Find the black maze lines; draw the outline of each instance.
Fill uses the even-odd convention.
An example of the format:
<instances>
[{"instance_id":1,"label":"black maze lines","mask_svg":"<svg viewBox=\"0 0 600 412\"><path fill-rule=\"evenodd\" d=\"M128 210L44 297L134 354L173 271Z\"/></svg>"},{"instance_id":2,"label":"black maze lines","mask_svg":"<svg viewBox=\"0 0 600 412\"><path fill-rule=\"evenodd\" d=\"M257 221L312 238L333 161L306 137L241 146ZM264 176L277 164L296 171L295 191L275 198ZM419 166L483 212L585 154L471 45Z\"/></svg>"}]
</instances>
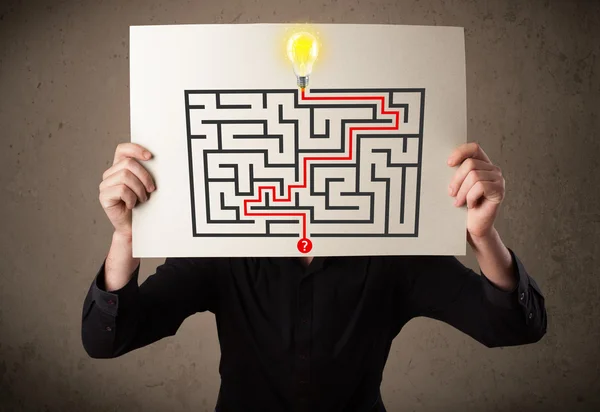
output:
<instances>
[{"instance_id":1,"label":"black maze lines","mask_svg":"<svg viewBox=\"0 0 600 412\"><path fill-rule=\"evenodd\" d=\"M192 236L257 237L418 237L425 89L315 89L305 92L291 90L185 90L185 101L192 225Z\"/></svg>"}]
</instances>

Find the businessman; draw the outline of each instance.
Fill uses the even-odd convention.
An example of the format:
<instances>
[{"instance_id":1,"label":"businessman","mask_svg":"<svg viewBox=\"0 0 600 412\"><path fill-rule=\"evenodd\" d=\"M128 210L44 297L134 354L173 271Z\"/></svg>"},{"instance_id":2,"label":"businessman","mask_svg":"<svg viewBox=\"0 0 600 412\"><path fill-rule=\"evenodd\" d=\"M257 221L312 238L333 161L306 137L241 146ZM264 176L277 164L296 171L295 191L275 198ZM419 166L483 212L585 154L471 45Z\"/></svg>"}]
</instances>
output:
<instances>
[{"instance_id":1,"label":"businessman","mask_svg":"<svg viewBox=\"0 0 600 412\"><path fill-rule=\"evenodd\" d=\"M459 147L448 157L448 167L457 167L448 189L456 207L467 206L467 239L477 259L481 275L464 266L453 256L401 256L300 258L169 258L142 284L138 285L139 259L132 258L131 210L141 202L151 201L149 195L157 189L151 176L142 164L153 156L140 145L125 143L117 146L113 164L104 174L99 189L99 200L114 228L110 249L85 298L82 316L82 339L85 350L92 358L114 358L175 333L186 318L198 312L209 311L215 314L221 350L220 372L221 384L215 411L221 412L381 412L386 410L380 394L382 375L392 342L406 323L416 317L423 316L446 322L488 347L519 345L537 342L545 335L547 322L543 295L514 252L505 246L493 225L505 194L504 177L477 143L469 143Z\"/></svg>"}]
</instances>

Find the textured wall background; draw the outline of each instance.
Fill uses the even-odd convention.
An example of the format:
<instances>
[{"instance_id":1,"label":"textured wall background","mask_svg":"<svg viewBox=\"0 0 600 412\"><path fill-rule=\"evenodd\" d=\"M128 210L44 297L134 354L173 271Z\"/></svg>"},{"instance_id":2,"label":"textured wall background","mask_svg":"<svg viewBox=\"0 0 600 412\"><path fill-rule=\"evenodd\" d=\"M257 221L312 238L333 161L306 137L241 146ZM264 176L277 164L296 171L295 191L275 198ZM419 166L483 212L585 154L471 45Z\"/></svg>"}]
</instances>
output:
<instances>
[{"instance_id":1,"label":"textured wall background","mask_svg":"<svg viewBox=\"0 0 600 412\"><path fill-rule=\"evenodd\" d=\"M0 411L212 411L218 387L218 344L213 317L209 313L188 318L178 335L114 360L90 360L80 344L80 319L82 299L109 246L110 227L97 200L97 186L118 142L128 140L128 25L140 24L286 22L384 23L462 26L466 27L469 139L479 141L506 175L508 194L498 228L506 243L517 251L545 292L549 314L548 335L538 344L519 348L487 349L446 325L426 319L411 321L394 344L383 382L384 399L390 411L585 411L600 410L600 176L600 118L600 4L594 1L442 0L399 1L369 0L334 1L306 0L287 4L281 0L129 1L109 0L32 2L3 0L0 6L0 190ZM143 262L142 271L147 276L160 261Z\"/></svg>"}]
</instances>

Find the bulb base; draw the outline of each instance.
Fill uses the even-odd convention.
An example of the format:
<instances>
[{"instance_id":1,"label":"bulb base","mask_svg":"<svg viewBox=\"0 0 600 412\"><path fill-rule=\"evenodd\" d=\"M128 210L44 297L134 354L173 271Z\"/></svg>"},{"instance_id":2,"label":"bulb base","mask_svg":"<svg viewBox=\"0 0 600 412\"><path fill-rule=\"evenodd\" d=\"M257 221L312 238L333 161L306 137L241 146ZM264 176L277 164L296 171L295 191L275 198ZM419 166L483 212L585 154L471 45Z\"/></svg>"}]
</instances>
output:
<instances>
[{"instance_id":1,"label":"bulb base","mask_svg":"<svg viewBox=\"0 0 600 412\"><path fill-rule=\"evenodd\" d=\"M309 77L308 75L306 76L297 76L297 84L299 88L303 89L307 87L309 81Z\"/></svg>"}]
</instances>

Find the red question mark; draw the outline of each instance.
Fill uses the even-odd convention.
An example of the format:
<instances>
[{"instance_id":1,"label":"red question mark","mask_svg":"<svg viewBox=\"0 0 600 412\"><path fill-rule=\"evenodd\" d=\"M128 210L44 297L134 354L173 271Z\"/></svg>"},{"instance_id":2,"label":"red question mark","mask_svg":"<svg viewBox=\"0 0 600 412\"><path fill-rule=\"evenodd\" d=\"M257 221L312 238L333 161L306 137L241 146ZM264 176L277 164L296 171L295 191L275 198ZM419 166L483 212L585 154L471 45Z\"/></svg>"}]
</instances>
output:
<instances>
[{"instance_id":1,"label":"red question mark","mask_svg":"<svg viewBox=\"0 0 600 412\"><path fill-rule=\"evenodd\" d=\"M298 250L302 253L307 253L311 251L312 249L312 242L307 238L303 238L298 241L297 246Z\"/></svg>"}]
</instances>

